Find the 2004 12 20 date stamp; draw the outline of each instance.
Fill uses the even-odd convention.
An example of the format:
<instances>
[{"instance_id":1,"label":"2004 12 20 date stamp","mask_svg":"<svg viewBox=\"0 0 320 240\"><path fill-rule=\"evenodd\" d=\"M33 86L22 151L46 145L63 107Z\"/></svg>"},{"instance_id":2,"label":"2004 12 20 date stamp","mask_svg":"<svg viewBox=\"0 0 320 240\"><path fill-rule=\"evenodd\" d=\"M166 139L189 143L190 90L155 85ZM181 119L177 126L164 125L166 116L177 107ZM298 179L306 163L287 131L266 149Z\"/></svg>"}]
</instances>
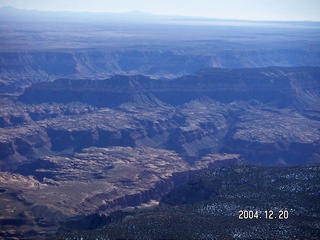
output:
<instances>
[{"instance_id":1,"label":"2004 12 20 date stamp","mask_svg":"<svg viewBox=\"0 0 320 240\"><path fill-rule=\"evenodd\" d=\"M238 217L241 220L261 219L272 220L278 219L281 220L285 220L289 218L289 211L287 210L266 210L262 211L256 210L239 210Z\"/></svg>"}]
</instances>

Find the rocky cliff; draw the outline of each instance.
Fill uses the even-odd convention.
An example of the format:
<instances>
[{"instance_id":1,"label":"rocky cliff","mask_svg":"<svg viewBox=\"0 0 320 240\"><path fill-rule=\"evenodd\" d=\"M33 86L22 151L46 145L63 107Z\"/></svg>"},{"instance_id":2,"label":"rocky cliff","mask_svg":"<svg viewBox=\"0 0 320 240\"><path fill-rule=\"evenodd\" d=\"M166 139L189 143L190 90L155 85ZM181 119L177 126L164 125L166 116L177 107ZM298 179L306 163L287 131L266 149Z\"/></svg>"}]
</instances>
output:
<instances>
[{"instance_id":1,"label":"rocky cliff","mask_svg":"<svg viewBox=\"0 0 320 240\"><path fill-rule=\"evenodd\" d=\"M293 104L294 100L298 101L297 96L298 91L307 92L314 92L318 95L319 83L318 79L319 73L319 68L306 67L296 68L270 68L258 69L209 69L201 71L194 75L186 76L172 80L154 80L140 75L134 76L115 76L109 79L103 80L80 80L62 79L56 80L52 83L38 83L27 89L20 99L26 102L60 102L65 103L75 101L85 102L95 105L109 107L114 107L134 99L135 95L143 95L146 99L155 97L165 103L176 106L198 98L206 96L221 102L228 103L237 100L244 101L253 100L257 100L263 103L279 102L276 104L286 106Z\"/></svg>"}]
</instances>

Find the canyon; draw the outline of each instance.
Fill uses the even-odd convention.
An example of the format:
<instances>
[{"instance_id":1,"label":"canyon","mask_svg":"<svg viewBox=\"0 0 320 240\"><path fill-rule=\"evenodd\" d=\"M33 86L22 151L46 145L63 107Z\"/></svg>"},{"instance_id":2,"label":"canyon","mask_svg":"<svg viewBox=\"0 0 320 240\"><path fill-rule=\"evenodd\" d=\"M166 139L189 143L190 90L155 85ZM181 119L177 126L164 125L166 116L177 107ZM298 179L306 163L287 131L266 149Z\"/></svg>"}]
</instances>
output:
<instances>
[{"instance_id":1,"label":"canyon","mask_svg":"<svg viewBox=\"0 0 320 240\"><path fill-rule=\"evenodd\" d=\"M8 216L1 229L2 236L41 236L41 232L45 232L45 236L56 233L61 223L72 222L76 215L79 222L95 214L107 216L122 208L144 204L153 204L169 191L188 181L201 170L214 168L224 165L256 165L285 166L315 164L320 162L319 104L319 83L320 69L315 67L288 68L278 67L248 69L204 69L195 74L169 80L152 79L141 75L119 75L103 80L58 79L52 82L35 83L17 97L4 98L0 114L1 124L1 200L9 203L3 210ZM15 225L20 225L16 232L8 231ZM89 229L93 224L87 223Z\"/></svg>"},{"instance_id":2,"label":"canyon","mask_svg":"<svg viewBox=\"0 0 320 240\"><path fill-rule=\"evenodd\" d=\"M221 170L227 165L236 179L246 179L247 168L270 179L301 169L306 172L306 179L313 181L313 172L307 167L320 164L320 52L318 24L305 22L292 23L238 22L213 20L208 22L155 16L144 16L148 21L129 22L125 15L77 15L67 16L61 13L46 13L46 24L37 24L43 20L43 13L5 8L0 11L0 86L0 239L42 239L73 230L88 230L105 226L114 221L126 221L127 212L143 208L161 207L177 191L182 191L173 200L182 205L181 201L188 200L181 189L200 175ZM218 196L224 187L211 178L214 184L213 195ZM201 190L198 200L207 194Z\"/></svg>"}]
</instances>

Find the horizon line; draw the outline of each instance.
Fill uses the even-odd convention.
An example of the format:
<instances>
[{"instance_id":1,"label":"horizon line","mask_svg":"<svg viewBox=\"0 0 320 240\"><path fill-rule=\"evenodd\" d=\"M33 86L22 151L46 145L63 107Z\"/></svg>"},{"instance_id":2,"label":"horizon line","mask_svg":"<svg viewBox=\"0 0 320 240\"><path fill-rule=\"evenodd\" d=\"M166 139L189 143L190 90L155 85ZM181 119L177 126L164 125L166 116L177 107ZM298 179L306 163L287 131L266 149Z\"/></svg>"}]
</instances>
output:
<instances>
[{"instance_id":1,"label":"horizon line","mask_svg":"<svg viewBox=\"0 0 320 240\"><path fill-rule=\"evenodd\" d=\"M111 12L103 11L99 12L89 11L78 11L64 10L66 11L60 10L46 10L34 9L18 8L8 5L6 6L0 6L0 10L7 9L30 12L34 11L38 12L49 13L80 14L96 15L109 14L121 15L122 14L129 14L136 13L147 16L147 15L162 18L175 18L170 20L201 21L230 21L247 22L282 23L297 23L301 22L308 23L320 23L320 20L293 20L261 19L253 19L231 18L218 18L203 16L178 15L170 15L147 12L137 10L118 12Z\"/></svg>"}]
</instances>

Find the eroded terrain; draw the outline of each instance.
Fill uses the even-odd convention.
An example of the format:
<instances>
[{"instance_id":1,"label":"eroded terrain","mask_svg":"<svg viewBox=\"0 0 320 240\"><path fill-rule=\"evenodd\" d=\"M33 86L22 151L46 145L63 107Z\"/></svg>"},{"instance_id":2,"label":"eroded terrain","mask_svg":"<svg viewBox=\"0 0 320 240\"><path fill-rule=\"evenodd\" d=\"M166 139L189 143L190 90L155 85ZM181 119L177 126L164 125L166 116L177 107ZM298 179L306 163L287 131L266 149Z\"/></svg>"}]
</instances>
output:
<instances>
[{"instance_id":1,"label":"eroded terrain","mask_svg":"<svg viewBox=\"0 0 320 240\"><path fill-rule=\"evenodd\" d=\"M320 57L318 23L282 23L244 22L238 23L217 21L199 22L148 16L149 22L132 22L102 15L82 19L81 15L65 16L53 13L46 20L46 24L38 24L44 20L41 12L22 12L10 9L0 9L0 142L0 238L19 238L32 239L43 238L74 229L93 229L127 216L122 210L139 206L155 206L169 192L205 170L227 165L263 165L285 167L275 176L279 178L293 165L318 164L320 160ZM254 170L258 174L272 175L270 169ZM111 234L116 234L121 225L109 229ZM312 222L311 230L315 229L318 220ZM312 174L306 174L306 181L312 180ZM232 203L221 206L229 210ZM229 195L232 199L237 196L235 191ZM203 214L200 204L197 213ZM232 234L243 234L236 229ZM238 191L246 192L245 186ZM187 195L177 199L188 199ZM232 172L236 177L245 178Z\"/></svg>"},{"instance_id":2,"label":"eroded terrain","mask_svg":"<svg viewBox=\"0 0 320 240\"><path fill-rule=\"evenodd\" d=\"M116 76L110 79L93 81L65 79L52 82L34 84L17 98L3 98L3 107L1 111L1 175L2 227L2 236L47 236L57 231L60 226L75 216L79 219L95 214L110 214L125 207L143 204L153 204L169 191L180 184L186 182L199 171L223 165L250 164L284 166L319 163L319 106L311 103L319 100L319 68L266 68L262 69L231 70L209 69L193 75L171 80L157 80L141 76Z\"/></svg>"}]
</instances>

